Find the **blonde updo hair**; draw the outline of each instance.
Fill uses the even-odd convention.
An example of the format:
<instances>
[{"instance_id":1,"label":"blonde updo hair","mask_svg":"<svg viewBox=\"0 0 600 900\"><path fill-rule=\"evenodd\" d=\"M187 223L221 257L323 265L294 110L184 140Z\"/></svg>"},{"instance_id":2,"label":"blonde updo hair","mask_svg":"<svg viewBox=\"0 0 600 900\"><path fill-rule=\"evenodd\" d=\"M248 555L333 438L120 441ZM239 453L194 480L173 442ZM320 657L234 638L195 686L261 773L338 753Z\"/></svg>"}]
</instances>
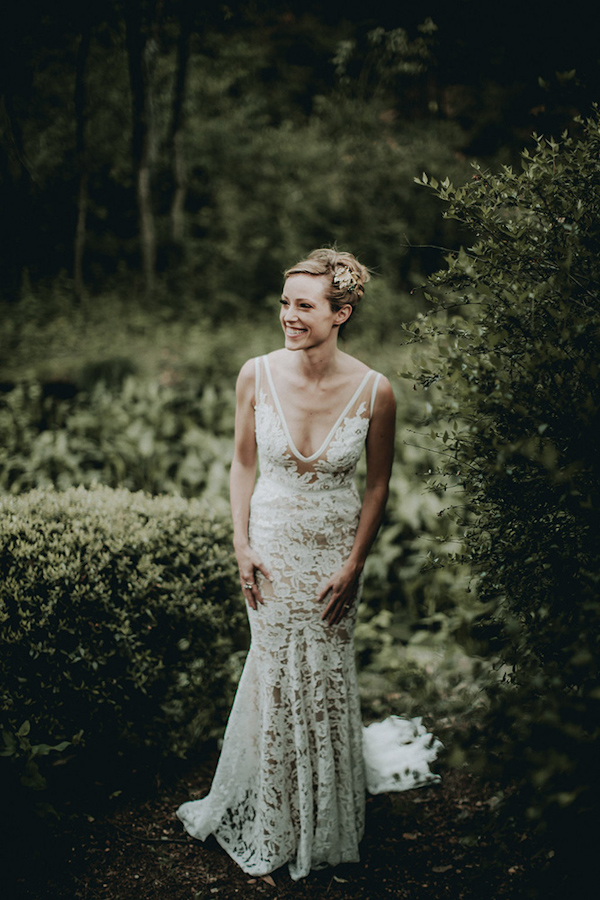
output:
<instances>
[{"instance_id":1,"label":"blonde updo hair","mask_svg":"<svg viewBox=\"0 0 600 900\"><path fill-rule=\"evenodd\" d=\"M327 248L321 248L310 253L308 257L290 268L284 273L284 279L295 274L306 274L318 276L328 276L330 283L326 291L325 295L330 304L332 311L336 312L345 305L350 305L355 308L364 293L364 286L370 279L369 271L350 253Z\"/></svg>"}]
</instances>

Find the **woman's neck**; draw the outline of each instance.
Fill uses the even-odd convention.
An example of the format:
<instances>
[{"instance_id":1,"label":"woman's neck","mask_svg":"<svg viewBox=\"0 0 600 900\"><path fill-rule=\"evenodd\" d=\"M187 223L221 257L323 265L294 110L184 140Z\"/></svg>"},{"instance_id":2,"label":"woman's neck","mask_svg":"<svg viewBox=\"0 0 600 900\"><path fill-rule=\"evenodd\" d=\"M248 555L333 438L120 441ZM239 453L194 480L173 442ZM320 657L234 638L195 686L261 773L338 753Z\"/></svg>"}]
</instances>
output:
<instances>
[{"instance_id":1,"label":"woman's neck","mask_svg":"<svg viewBox=\"0 0 600 900\"><path fill-rule=\"evenodd\" d=\"M326 379L339 372L342 353L335 345L327 347L323 346L296 351L290 351L291 363L300 377L309 381L318 382Z\"/></svg>"}]
</instances>

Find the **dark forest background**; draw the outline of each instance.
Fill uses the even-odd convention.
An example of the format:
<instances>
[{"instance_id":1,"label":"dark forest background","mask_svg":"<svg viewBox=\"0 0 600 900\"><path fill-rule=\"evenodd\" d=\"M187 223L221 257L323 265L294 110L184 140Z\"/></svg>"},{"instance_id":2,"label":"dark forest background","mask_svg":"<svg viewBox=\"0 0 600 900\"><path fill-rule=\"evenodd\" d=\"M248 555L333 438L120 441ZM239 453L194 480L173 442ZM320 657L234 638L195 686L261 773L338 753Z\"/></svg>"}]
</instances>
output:
<instances>
[{"instance_id":1,"label":"dark forest background","mask_svg":"<svg viewBox=\"0 0 600 900\"><path fill-rule=\"evenodd\" d=\"M421 3L189 3L184 0L96 0L86 3L30 1L5 7L1 31L0 177L2 186L1 291L3 302L17 302L29 288L46 290L59 279L75 300L116 289L133 297L160 292L160 302L180 307L183 297L217 317L258 303L278 288L281 269L307 248L334 241L351 247L397 291L405 291L439 262L434 250L409 251L409 245L438 245L451 239L443 230L437 206L411 183L420 172L469 178L468 162L474 158L489 166L516 162L533 131L557 137L578 112L589 111L598 77L597 51L590 21L574 4L551 12L542 4Z\"/></svg>"}]
</instances>

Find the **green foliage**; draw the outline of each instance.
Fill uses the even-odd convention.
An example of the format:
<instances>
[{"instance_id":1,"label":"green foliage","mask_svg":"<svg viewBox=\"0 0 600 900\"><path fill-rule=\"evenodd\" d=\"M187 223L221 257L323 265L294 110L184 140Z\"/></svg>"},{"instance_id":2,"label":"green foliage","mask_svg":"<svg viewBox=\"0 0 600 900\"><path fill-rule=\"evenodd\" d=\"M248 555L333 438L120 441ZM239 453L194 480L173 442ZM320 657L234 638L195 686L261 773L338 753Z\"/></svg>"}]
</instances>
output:
<instances>
[{"instance_id":1,"label":"green foliage","mask_svg":"<svg viewBox=\"0 0 600 900\"><path fill-rule=\"evenodd\" d=\"M261 305L279 286L280 272L315 246L333 242L350 247L386 279L390 293L411 286L423 271L423 254L407 253L408 245L440 244L440 222L433 199L423 198L412 182L420 167L458 174L467 167L457 154L465 138L458 121L445 121L428 110L426 82L432 55L427 23L414 38L403 28L371 30L364 36L350 23L325 24L307 16L259 18L252 24L194 23L190 46L179 159L172 142L179 9L168 28L164 19L153 24L147 62L153 212L163 301L176 310L189 297L216 321ZM124 23L115 9L115 19L93 27L85 74L85 160L77 161L74 99L77 50L81 43L76 21L48 45L37 48L36 65L29 62L30 36L15 62L24 82L13 78L12 117L0 116L0 156L12 150L11 128L17 130L29 171L13 192L14 213L28 221L28 241L6 265L25 294L30 276L37 291L46 279L59 281L72 294L73 240L80 200L79 165L86 171L84 281L95 296L118 284L130 298L140 260L134 168L131 155L132 114ZM183 232L175 239L171 214L176 185L174 163L184 180ZM3 279L2 297L16 303L15 288ZM345 33L353 34L344 55L340 41ZM26 196L31 181L34 197Z\"/></svg>"},{"instance_id":2,"label":"green foliage","mask_svg":"<svg viewBox=\"0 0 600 900\"><path fill-rule=\"evenodd\" d=\"M247 36L223 37L216 35L210 41L211 52L197 56L194 77L206 103L190 121L187 138L189 159L193 160L189 189L195 196L207 198L191 220L187 259L193 283L201 283L205 292L222 298L214 316L228 315L242 303L262 303L268 292L279 290L280 272L312 248L333 242L353 248L363 261L385 277L387 293L395 295L396 305L407 318L406 305L399 302L398 291L422 271L420 256L408 253L408 244L438 243L440 222L433 202L421 199L412 181L424 159L433 171L465 172L466 165L457 160L453 149L461 145L461 130L456 124L427 119L409 124L397 122L394 95L380 87L385 77L384 65L372 66L369 56L360 66L368 82L359 72L355 77L359 89L347 77L342 87L315 95L308 115L283 102L281 110L265 98L262 81L273 47L247 45ZM392 46L394 36L377 34L373 40ZM402 60L401 48L394 52Z\"/></svg>"},{"instance_id":3,"label":"green foliage","mask_svg":"<svg viewBox=\"0 0 600 900\"><path fill-rule=\"evenodd\" d=\"M43 341L49 355L44 368L32 367L47 377L42 384L29 379L0 395L0 488L13 493L48 485L63 489L72 485L102 483L159 493L175 493L207 499L216 508L228 512L228 469L232 448L235 368L250 354L267 351L282 342L275 313L271 313L274 327L262 320L256 333L243 325L244 342L240 345L239 330L182 324L137 332L138 317L131 313L114 341L115 358L93 362L107 335L107 325L96 312L94 343L85 344L78 314L72 315L73 329L57 322L29 333L18 345L19 359L35 360L35 348ZM351 330L343 347L391 377L398 402L398 439L386 523L367 563L365 600L374 613L383 607L393 610L397 632L416 640L415 630L436 632L438 642L458 632L475 596L465 594L465 575L439 568L422 572L424 558L430 553L432 562L457 540L455 525L439 515L444 506L444 490L424 491L419 476L436 465L436 455L415 434L418 424L432 407L393 372L399 361L396 346L384 340L399 320L398 306L378 279L373 279L358 325ZM126 371L129 357L121 355L127 345L141 372L119 384L118 372ZM96 377L110 378L114 384L93 383ZM113 307L109 303L105 315L111 320ZM61 359L59 343L68 348ZM73 356L79 341L80 358Z\"/></svg>"},{"instance_id":4,"label":"green foliage","mask_svg":"<svg viewBox=\"0 0 600 900\"><path fill-rule=\"evenodd\" d=\"M153 493L166 492L205 498L217 503L224 492L228 474L227 464L232 452L231 438L235 400L233 388L221 389L188 381L178 387L128 376L121 389L109 388L102 380L89 392L78 392L70 400L45 394L41 384L34 382L19 384L0 399L0 485L3 490L17 493L36 487L52 486L62 489L72 486L100 483Z\"/></svg>"},{"instance_id":5,"label":"green foliage","mask_svg":"<svg viewBox=\"0 0 600 900\"><path fill-rule=\"evenodd\" d=\"M20 764L21 771L20 782L23 787L39 791L44 790L47 786L47 781L42 774L39 767L40 758L55 753L64 755L68 748L75 746L81 740L82 732L74 736L72 741L64 740L53 746L45 743L31 743L31 725L29 720L25 720L16 731L9 728L2 729L3 748L0 752L0 757L11 760Z\"/></svg>"},{"instance_id":6,"label":"green foliage","mask_svg":"<svg viewBox=\"0 0 600 900\"><path fill-rule=\"evenodd\" d=\"M419 35L412 40L405 28L394 28L388 31L380 26L366 33L367 48L361 64L359 77L354 79L348 73L349 66L356 63L357 40L346 40L340 42L334 61L338 77L345 86L356 88L363 97L367 97L372 93L386 93L390 96L401 93L406 77L420 75L426 71L432 60L432 37L437 30L437 25L428 17L418 28Z\"/></svg>"},{"instance_id":7,"label":"green foliage","mask_svg":"<svg viewBox=\"0 0 600 900\"><path fill-rule=\"evenodd\" d=\"M431 280L435 310L413 327L414 340L434 339L438 358L418 377L423 388L442 394L443 413L449 422L438 447L446 461L433 478L464 490L473 516L466 526L466 557L478 571L480 598L488 607L501 656L513 671L508 683L497 688L485 738L488 765L495 760L504 777L518 775L524 783L519 797L535 822L548 827L557 853L576 849L572 834L593 829L592 811L597 809L599 787L595 763L599 745L600 578L599 487L600 381L598 377L600 334L600 121L596 111L578 139L565 134L560 142L537 137L535 151L524 153L522 173L506 168L494 176L476 167L473 181L459 188L424 177L421 181L450 204L447 213L474 234L473 246L448 257L446 268Z\"/></svg>"},{"instance_id":8,"label":"green foliage","mask_svg":"<svg viewBox=\"0 0 600 900\"><path fill-rule=\"evenodd\" d=\"M187 380L193 381L200 392L204 383L226 381L233 384L240 367L247 358L269 350L282 333L277 317L279 294L262 314L238 309L235 318L237 337L232 333L231 320L218 324L219 312L212 317L200 313L198 304L178 298L176 305L164 297L157 297L152 305L136 296L121 296L117 291L77 302L73 300L70 282L67 278L57 280L49 291L29 284L18 304L0 304L0 383L6 386L25 379L71 384L80 389L89 390L100 380L117 388L128 373L148 379L159 379L162 383L178 385ZM219 307L216 296L212 305Z\"/></svg>"},{"instance_id":9,"label":"green foliage","mask_svg":"<svg viewBox=\"0 0 600 900\"><path fill-rule=\"evenodd\" d=\"M152 498L142 494L96 486L93 490L73 489L60 493L44 489L0 500L0 564L3 574L0 590L0 706L4 745L3 782L10 784L16 769L24 785L42 789L58 754L67 762L83 753L93 760L96 777L110 769L118 755L135 751L139 756L182 755L201 739L219 733L228 711L232 689L234 652L244 645L243 615L228 527L199 502L170 497Z\"/></svg>"}]
</instances>

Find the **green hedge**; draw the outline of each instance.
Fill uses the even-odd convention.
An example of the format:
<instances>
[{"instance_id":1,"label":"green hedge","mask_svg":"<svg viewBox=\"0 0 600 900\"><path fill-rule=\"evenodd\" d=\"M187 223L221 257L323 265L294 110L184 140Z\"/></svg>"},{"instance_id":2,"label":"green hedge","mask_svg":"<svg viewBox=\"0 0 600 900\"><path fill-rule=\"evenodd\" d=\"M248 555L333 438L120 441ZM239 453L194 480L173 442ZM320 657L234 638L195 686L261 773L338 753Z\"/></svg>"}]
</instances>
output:
<instances>
[{"instance_id":1,"label":"green hedge","mask_svg":"<svg viewBox=\"0 0 600 900\"><path fill-rule=\"evenodd\" d=\"M76 744L110 759L129 750L148 750L154 755L182 755L200 739L220 732L231 702L234 654L245 642L244 619L228 526L198 502L100 487L71 489L62 493L38 490L19 497L0 497L0 566L4 574L0 587L0 706L4 743L2 755L16 765L24 782L42 788L49 766L38 766L41 756L77 756Z\"/></svg>"}]
</instances>

